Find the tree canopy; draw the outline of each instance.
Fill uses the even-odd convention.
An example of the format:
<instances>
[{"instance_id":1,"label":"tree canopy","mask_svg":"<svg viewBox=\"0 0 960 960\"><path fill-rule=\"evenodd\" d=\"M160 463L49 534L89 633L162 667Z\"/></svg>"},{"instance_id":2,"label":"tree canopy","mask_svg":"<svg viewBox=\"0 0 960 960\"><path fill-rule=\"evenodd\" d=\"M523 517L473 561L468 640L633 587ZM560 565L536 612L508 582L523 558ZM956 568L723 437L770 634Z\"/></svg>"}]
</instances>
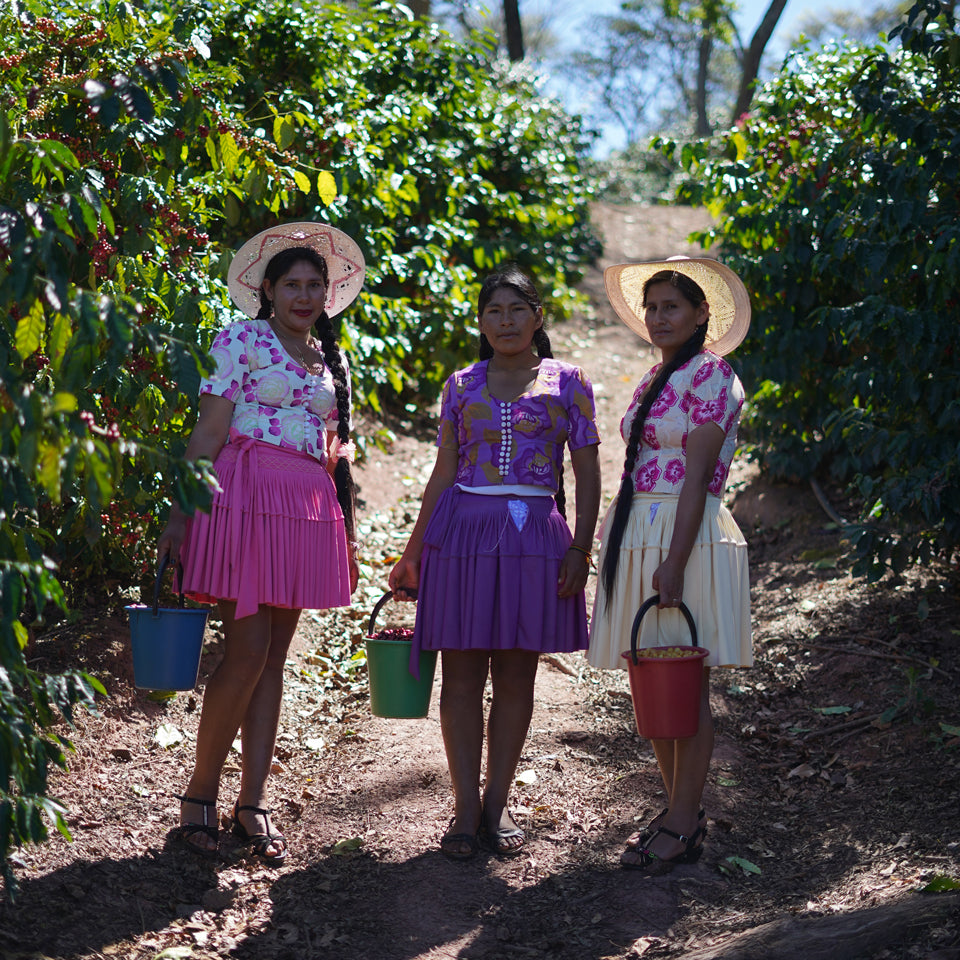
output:
<instances>
[{"instance_id":1,"label":"tree canopy","mask_svg":"<svg viewBox=\"0 0 960 960\"><path fill-rule=\"evenodd\" d=\"M802 478L825 474L853 487L865 504L855 532L860 560L854 571L872 577L936 555L951 557L960 546L960 402L956 387L955 335L958 312L956 279L960 272L960 194L957 189L960 130L960 40L953 8L933 0L920 0L911 9L908 23L893 30L894 44L863 48L849 43L796 51L780 75L764 87L740 125L717 141L684 145L680 157L692 178L682 191L686 201L709 206L719 225L704 237L743 278L753 298L754 323L740 356L751 404L746 420L758 459L776 475Z\"/></svg>"},{"instance_id":2,"label":"tree canopy","mask_svg":"<svg viewBox=\"0 0 960 960\"><path fill-rule=\"evenodd\" d=\"M595 94L597 112L619 125L629 146L642 136L667 131L677 135L708 136L716 123L740 116L749 103L764 51L787 1L771 0L749 43L744 44L732 16L737 5L731 0L623 0L618 14L595 17L597 43L594 49L575 52L572 63Z\"/></svg>"},{"instance_id":3,"label":"tree canopy","mask_svg":"<svg viewBox=\"0 0 960 960\"><path fill-rule=\"evenodd\" d=\"M295 0L143 1L22 0L0 10L0 68L5 76L0 112L0 805L0 849L45 835L47 821L66 831L61 809L46 797L46 766L67 761L68 741L45 732L55 716L94 696L92 677L40 677L25 662L30 627L85 603L115 601L152 580L153 547L170 495L190 510L209 501L210 465L182 460L208 346L216 330L236 315L223 282L233 249L255 232L282 220L317 219L332 222L358 240L369 265L364 293L341 323L341 340L351 360L355 405L375 410L433 399L447 374L475 354L474 303L482 275L508 259L532 272L556 314L570 308L581 265L595 248L586 213L590 190L580 168L584 147L578 123L537 93L528 71L501 61L484 35L455 40L434 24L414 19L406 7L364 0L352 5L303 5Z\"/></svg>"}]
</instances>

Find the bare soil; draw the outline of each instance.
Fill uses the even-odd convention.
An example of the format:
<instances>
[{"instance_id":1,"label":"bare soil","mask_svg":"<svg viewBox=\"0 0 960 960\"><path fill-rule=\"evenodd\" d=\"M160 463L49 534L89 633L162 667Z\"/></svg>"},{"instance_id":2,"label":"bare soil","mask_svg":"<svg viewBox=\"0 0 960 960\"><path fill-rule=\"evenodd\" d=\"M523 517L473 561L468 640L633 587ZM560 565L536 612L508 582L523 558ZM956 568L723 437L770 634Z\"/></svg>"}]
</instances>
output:
<instances>
[{"instance_id":1,"label":"bare soil","mask_svg":"<svg viewBox=\"0 0 960 960\"><path fill-rule=\"evenodd\" d=\"M787 958L960 959L960 904L957 891L924 892L924 887L960 881L958 571L915 567L903 578L870 585L850 578L844 533L808 487L769 483L748 464L738 463L727 497L750 544L756 667L715 673L710 694L717 722L717 748L704 800L710 832L702 861L657 878L622 871L617 860L624 838L663 807L663 792L649 744L637 736L625 676L592 670L580 654L542 659L536 708L512 803L529 839L525 855L507 862L485 855L465 865L446 861L436 847L453 807L436 712L439 671L427 720L388 720L371 716L362 653L365 622L409 533L434 456L431 410L407 422L362 424L366 436L392 431L393 441L369 454L360 471L365 578L351 610L304 614L290 661L272 788L276 817L291 844L288 863L276 871L241 858L225 834L221 861L202 861L167 841L191 759L203 683L218 661L220 634L212 621L196 691L160 701L133 686L125 617L91 615L37 639L34 664L44 670L79 667L99 675L110 692L97 715L77 717L69 770L52 776L52 793L66 804L73 842L60 837L14 854L20 898L0 901L0 954L5 958L206 958L434 960L441 958ZM614 493L622 456L617 426L635 383L652 360L642 343L612 317L601 289L605 263L692 252L684 237L706 221L698 210L596 207L596 220L605 240L604 259L583 282L595 311L552 328L556 356L584 365L596 388L606 500ZM224 773L220 807L227 812L239 783L238 754ZM378 626L409 621L410 608L391 603ZM828 488L834 512L849 514L854 507Z\"/></svg>"}]
</instances>

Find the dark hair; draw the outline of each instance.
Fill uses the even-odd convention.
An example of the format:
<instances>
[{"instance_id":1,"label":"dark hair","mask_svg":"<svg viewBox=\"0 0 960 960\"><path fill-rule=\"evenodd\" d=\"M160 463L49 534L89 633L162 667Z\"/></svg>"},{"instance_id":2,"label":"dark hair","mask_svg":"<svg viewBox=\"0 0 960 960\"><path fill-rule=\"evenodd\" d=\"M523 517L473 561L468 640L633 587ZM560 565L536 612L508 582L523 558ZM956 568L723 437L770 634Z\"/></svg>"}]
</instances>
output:
<instances>
[{"instance_id":1,"label":"dark hair","mask_svg":"<svg viewBox=\"0 0 960 960\"><path fill-rule=\"evenodd\" d=\"M622 541L631 510L633 493L632 475L640 449L644 425L651 408L671 375L701 351L705 341L708 323L699 325L670 362L664 364L647 387L632 421L627 445L623 472L615 510L606 540L604 560L601 571L601 579L606 591L605 603L609 605L616 579ZM698 307L707 299L703 291L696 282L679 272L666 270L652 275L644 284L644 306L650 286L660 283L668 283L676 288L693 306Z\"/></svg>"},{"instance_id":2,"label":"dark hair","mask_svg":"<svg viewBox=\"0 0 960 960\"><path fill-rule=\"evenodd\" d=\"M315 323L314 330L321 344L324 361L332 375L335 389L338 415L337 435L341 442L348 443L350 434L350 405L346 374L338 341L331 320L324 309ZM305 262L315 267L321 275L325 285L329 285L327 261L315 250L309 247L292 247L279 252L270 259L265 270L264 279L269 280L272 286L298 263ZM337 459L333 475L337 497L343 513L347 538L355 540L355 518L356 488L353 480L349 461L342 457ZM267 297L261 284L260 293L260 308L256 319L270 319L273 312L272 302Z\"/></svg>"},{"instance_id":3,"label":"dark hair","mask_svg":"<svg viewBox=\"0 0 960 960\"><path fill-rule=\"evenodd\" d=\"M477 316L480 317L496 291L503 288L510 288L535 311L542 308L542 301L532 280L513 264L508 264L496 272L489 275L483 281L477 303ZM540 358L553 358L550 340L543 324L534 332L533 343ZM565 518L565 495L563 481L563 465L561 461L556 498L558 510ZM480 334L479 359L483 361L492 358L494 352L485 335Z\"/></svg>"}]
</instances>

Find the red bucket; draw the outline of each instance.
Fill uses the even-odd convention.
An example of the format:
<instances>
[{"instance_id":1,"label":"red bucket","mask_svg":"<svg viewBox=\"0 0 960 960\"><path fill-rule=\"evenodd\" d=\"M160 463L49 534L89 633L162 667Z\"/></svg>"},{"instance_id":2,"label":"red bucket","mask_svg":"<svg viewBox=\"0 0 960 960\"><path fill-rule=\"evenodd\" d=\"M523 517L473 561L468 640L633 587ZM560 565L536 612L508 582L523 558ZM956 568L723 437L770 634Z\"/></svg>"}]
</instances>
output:
<instances>
[{"instance_id":1,"label":"red bucket","mask_svg":"<svg viewBox=\"0 0 960 960\"><path fill-rule=\"evenodd\" d=\"M621 654L626 660L637 728L641 736L651 739L682 739L694 736L698 732L704 660L710 653L698 645L696 628L689 610L681 601L679 609L687 621L692 637L692 646L637 648L637 641L642 618L649 609L659 603L660 595L654 595L641 606L633 622L631 633L631 649Z\"/></svg>"}]
</instances>

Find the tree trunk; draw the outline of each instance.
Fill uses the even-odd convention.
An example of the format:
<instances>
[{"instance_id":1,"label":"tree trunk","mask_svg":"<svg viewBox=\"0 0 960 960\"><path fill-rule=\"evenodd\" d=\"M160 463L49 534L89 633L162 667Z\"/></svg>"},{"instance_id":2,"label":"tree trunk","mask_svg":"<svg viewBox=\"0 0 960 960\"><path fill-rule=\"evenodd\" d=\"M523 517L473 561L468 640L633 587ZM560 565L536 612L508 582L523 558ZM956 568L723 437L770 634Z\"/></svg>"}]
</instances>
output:
<instances>
[{"instance_id":1,"label":"tree trunk","mask_svg":"<svg viewBox=\"0 0 960 960\"><path fill-rule=\"evenodd\" d=\"M684 953L684 960L819 960L858 960L901 942L915 938L918 931L945 921L960 909L960 898L957 894L913 895L878 906L834 915L807 917L790 917L775 921ZM907 956L905 951L896 956Z\"/></svg>"},{"instance_id":2,"label":"tree trunk","mask_svg":"<svg viewBox=\"0 0 960 960\"><path fill-rule=\"evenodd\" d=\"M757 77L763 52L786 5L787 0L772 0L745 53L743 62L740 86L732 117L731 124L735 124L748 110L753 97L753 87Z\"/></svg>"},{"instance_id":3,"label":"tree trunk","mask_svg":"<svg viewBox=\"0 0 960 960\"><path fill-rule=\"evenodd\" d=\"M519 0L504 0L503 5L508 54L511 62L518 62L524 60L524 49L521 20L519 10Z\"/></svg>"},{"instance_id":4,"label":"tree trunk","mask_svg":"<svg viewBox=\"0 0 960 960\"><path fill-rule=\"evenodd\" d=\"M426 20L430 18L431 14L431 0L408 0L407 4L415 16L417 20Z\"/></svg>"},{"instance_id":5,"label":"tree trunk","mask_svg":"<svg viewBox=\"0 0 960 960\"><path fill-rule=\"evenodd\" d=\"M701 138L708 137L712 131L707 112L707 85L709 73L709 64L713 43L713 37L705 31L700 38L696 93L696 137Z\"/></svg>"}]
</instances>

